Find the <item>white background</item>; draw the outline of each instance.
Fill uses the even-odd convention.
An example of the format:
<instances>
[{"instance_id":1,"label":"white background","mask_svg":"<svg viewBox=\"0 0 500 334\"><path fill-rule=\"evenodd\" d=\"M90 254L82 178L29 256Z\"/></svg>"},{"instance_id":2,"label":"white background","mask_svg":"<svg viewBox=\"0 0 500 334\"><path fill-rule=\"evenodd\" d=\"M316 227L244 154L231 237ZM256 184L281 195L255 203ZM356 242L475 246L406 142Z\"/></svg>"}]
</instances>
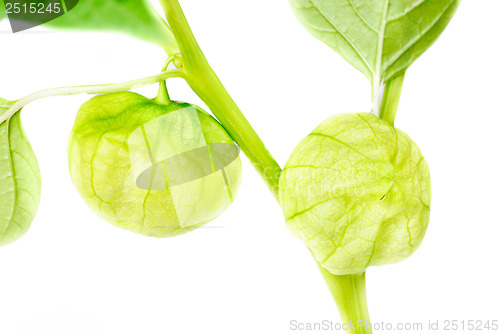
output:
<instances>
[{"instance_id":1,"label":"white background","mask_svg":"<svg viewBox=\"0 0 500 334\"><path fill-rule=\"evenodd\" d=\"M5 334L252 333L291 333L289 321L315 322L325 320L339 321L337 310L307 249L287 232L280 208L245 158L244 184L234 205L208 227L173 239L153 239L111 226L94 215L73 188L67 167L66 144L76 111L89 96L48 98L27 106L23 112L24 124L40 163L43 180L42 203L30 231L16 243L0 248L0 332ZM433 191L431 224L421 248L408 261L395 265L367 269L369 305L373 322L425 322L432 320L500 320L499 256L500 252L499 100L500 90L498 0L465 0L440 40L408 70L396 124L419 145L431 168ZM370 112L370 87L367 79L326 46L309 35L295 19L287 1L182 0L183 7L200 44L215 70L279 163L283 165L294 146L324 119L338 112ZM121 35L48 32L40 28L13 35L6 21L1 23L1 67L0 96L13 100L45 87L118 82L158 73L166 56L160 48ZM168 83L173 98L203 105L180 79ZM153 98L158 87L152 85L137 92Z\"/></svg>"}]
</instances>

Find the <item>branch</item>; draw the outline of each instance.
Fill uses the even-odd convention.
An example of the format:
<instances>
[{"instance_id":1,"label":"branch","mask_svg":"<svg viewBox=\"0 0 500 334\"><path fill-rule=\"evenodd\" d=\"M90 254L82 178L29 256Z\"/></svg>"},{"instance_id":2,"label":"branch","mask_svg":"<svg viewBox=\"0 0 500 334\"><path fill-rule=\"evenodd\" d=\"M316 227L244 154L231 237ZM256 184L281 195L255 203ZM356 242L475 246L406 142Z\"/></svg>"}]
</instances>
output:
<instances>
[{"instance_id":1,"label":"branch","mask_svg":"<svg viewBox=\"0 0 500 334\"><path fill-rule=\"evenodd\" d=\"M113 93L130 90L144 86L156 83L172 78L185 78L185 73L181 70L177 70L165 71L153 76L131 81L114 84L92 85L55 88L42 90L31 94L18 100L13 104L9 108L5 113L0 116L0 124L9 119L26 105L36 100L43 98L54 96L74 95L85 94L100 94Z\"/></svg>"}]
</instances>

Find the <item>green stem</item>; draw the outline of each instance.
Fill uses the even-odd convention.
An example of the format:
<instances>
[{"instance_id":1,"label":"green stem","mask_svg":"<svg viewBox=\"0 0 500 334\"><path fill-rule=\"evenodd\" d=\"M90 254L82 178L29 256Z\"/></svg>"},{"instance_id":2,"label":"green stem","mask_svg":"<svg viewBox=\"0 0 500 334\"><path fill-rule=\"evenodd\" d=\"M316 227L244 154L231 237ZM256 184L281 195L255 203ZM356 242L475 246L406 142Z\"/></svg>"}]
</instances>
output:
<instances>
[{"instance_id":1,"label":"green stem","mask_svg":"<svg viewBox=\"0 0 500 334\"><path fill-rule=\"evenodd\" d=\"M159 89L157 97L155 98L155 102L159 104L168 105L172 103L171 99L170 98L166 84L166 80L162 80L159 85ZM164 65L163 64L162 72L166 72L168 68L169 65L173 62L176 57L175 55L171 55L166 61Z\"/></svg>"},{"instance_id":2,"label":"green stem","mask_svg":"<svg viewBox=\"0 0 500 334\"><path fill-rule=\"evenodd\" d=\"M186 80L193 90L204 101L242 150L248 157L269 187L276 198L278 198L278 185L281 168L270 154L257 134L246 119L230 96L207 61L195 39L182 10L177 0L160 0L171 28L178 43L184 64L184 70L186 74ZM366 303L365 280L365 275L336 276L331 274L320 266L323 275L341 311L342 316L345 322L363 320L369 322ZM348 333L372 334L370 329L359 329Z\"/></svg>"},{"instance_id":3,"label":"green stem","mask_svg":"<svg viewBox=\"0 0 500 334\"><path fill-rule=\"evenodd\" d=\"M0 124L9 119L17 112L30 103L39 99L54 96L74 95L83 94L101 94L121 92L160 82L170 78L185 78L185 73L181 70L171 70L152 76L136 80L113 84L90 85L65 87L47 89L36 92L26 96L18 100L10 106L8 110L4 113L0 115Z\"/></svg>"},{"instance_id":4,"label":"green stem","mask_svg":"<svg viewBox=\"0 0 500 334\"><path fill-rule=\"evenodd\" d=\"M384 120L392 126L394 126L394 123L399 103L405 75L403 72L403 74L387 82L385 88L380 110L379 117Z\"/></svg>"},{"instance_id":5,"label":"green stem","mask_svg":"<svg viewBox=\"0 0 500 334\"><path fill-rule=\"evenodd\" d=\"M160 82L158 94L155 100L156 103L164 105L168 105L172 103L166 85L166 81L161 81L163 82Z\"/></svg>"},{"instance_id":6,"label":"green stem","mask_svg":"<svg viewBox=\"0 0 500 334\"><path fill-rule=\"evenodd\" d=\"M345 332L349 334L353 333L360 334L372 334L371 325L368 312L366 293L366 286L365 273L349 275L334 275L319 264L318 265L323 276L329 288L331 293L337 304L344 326Z\"/></svg>"},{"instance_id":7,"label":"green stem","mask_svg":"<svg viewBox=\"0 0 500 334\"><path fill-rule=\"evenodd\" d=\"M151 6L150 5L150 9L162 24L163 26L164 38L160 40L159 40L157 44L161 46L164 50L168 56L174 55L179 53L179 48L174 37L171 29L165 21L163 17Z\"/></svg>"},{"instance_id":8,"label":"green stem","mask_svg":"<svg viewBox=\"0 0 500 334\"><path fill-rule=\"evenodd\" d=\"M195 38L180 6L178 0L160 0L171 28L179 46L183 61L186 74L186 80L195 93L203 100L233 139L247 156L255 168L266 183L277 200L278 197L278 187L281 168L269 152L262 141L226 90L213 70L208 63Z\"/></svg>"}]
</instances>

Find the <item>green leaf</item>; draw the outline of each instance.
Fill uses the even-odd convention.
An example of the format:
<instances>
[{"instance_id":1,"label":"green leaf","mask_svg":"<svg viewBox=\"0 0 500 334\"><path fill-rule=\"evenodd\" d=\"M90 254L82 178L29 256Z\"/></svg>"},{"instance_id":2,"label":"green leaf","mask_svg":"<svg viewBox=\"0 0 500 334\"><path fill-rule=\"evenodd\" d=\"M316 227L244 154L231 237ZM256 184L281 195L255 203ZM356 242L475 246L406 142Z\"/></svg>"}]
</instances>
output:
<instances>
[{"instance_id":1,"label":"green leaf","mask_svg":"<svg viewBox=\"0 0 500 334\"><path fill-rule=\"evenodd\" d=\"M315 37L323 41L337 52L372 81L374 98L378 97L379 89L382 81L387 81L405 72L410 65L437 40L451 19L461 0L289 0L299 20Z\"/></svg>"},{"instance_id":2,"label":"green leaf","mask_svg":"<svg viewBox=\"0 0 500 334\"><path fill-rule=\"evenodd\" d=\"M40 171L36 157L27 138L22 125L20 117L20 111L11 118L0 125L0 239L0 246L15 241L27 232L35 215L40 201L41 185ZM7 110L9 102L0 98L0 115Z\"/></svg>"},{"instance_id":3,"label":"green leaf","mask_svg":"<svg viewBox=\"0 0 500 334\"><path fill-rule=\"evenodd\" d=\"M80 0L76 6L63 15L42 25L45 27L56 29L63 29L118 32L127 34L143 40L161 45L169 54L178 53L178 48L176 42L169 27L153 8L148 0ZM30 15L25 17L27 21L38 19ZM37 3L49 3L51 0L38 0ZM0 20L5 14L3 10L0 14Z\"/></svg>"}]
</instances>

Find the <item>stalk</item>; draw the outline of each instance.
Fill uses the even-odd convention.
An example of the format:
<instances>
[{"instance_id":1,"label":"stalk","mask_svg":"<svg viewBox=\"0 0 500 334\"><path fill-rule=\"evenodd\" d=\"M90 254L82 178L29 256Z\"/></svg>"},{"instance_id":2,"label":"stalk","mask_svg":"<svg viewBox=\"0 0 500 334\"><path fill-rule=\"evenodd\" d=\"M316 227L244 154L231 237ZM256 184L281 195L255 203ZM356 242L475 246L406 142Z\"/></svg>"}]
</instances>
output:
<instances>
[{"instance_id":1,"label":"stalk","mask_svg":"<svg viewBox=\"0 0 500 334\"><path fill-rule=\"evenodd\" d=\"M365 273L349 275L334 275L318 264L322 275L338 307L346 334L372 334L371 324L370 322L367 303Z\"/></svg>"},{"instance_id":2,"label":"stalk","mask_svg":"<svg viewBox=\"0 0 500 334\"><path fill-rule=\"evenodd\" d=\"M394 126L394 123L399 104L402 89L405 75L403 72L403 74L387 82L384 91L383 99L382 99L379 116L382 119L392 126Z\"/></svg>"},{"instance_id":3,"label":"stalk","mask_svg":"<svg viewBox=\"0 0 500 334\"><path fill-rule=\"evenodd\" d=\"M195 93L204 101L232 138L246 155L265 182L276 199L278 199L278 187L281 168L267 149L262 141L226 90L206 59L195 38L180 6L178 0L160 0L170 26L179 46L183 61L183 69L186 74L185 79Z\"/></svg>"},{"instance_id":4,"label":"stalk","mask_svg":"<svg viewBox=\"0 0 500 334\"><path fill-rule=\"evenodd\" d=\"M16 101L12 104L5 107L10 108L0 115L0 124L11 118L14 114L30 103L39 99L55 96L75 95L84 94L103 94L120 92L130 90L144 86L149 85L173 78L185 78L185 73L181 70L172 70L163 72L156 75L136 80L113 84L88 85L80 86L63 87L41 90L26 96Z\"/></svg>"},{"instance_id":5,"label":"stalk","mask_svg":"<svg viewBox=\"0 0 500 334\"><path fill-rule=\"evenodd\" d=\"M278 200L278 187L281 168L269 152L257 134L228 93L206 59L195 38L180 6L178 0L160 0L166 15L168 23L178 43L183 62L183 69L186 74L185 79L192 89L206 104L253 164L270 189L274 196ZM360 275L337 276L333 275L320 266L324 278L341 312L343 321L347 323L362 320L369 323L366 300L365 279L364 273ZM371 329L365 327L353 330L348 329L346 333L371 334Z\"/></svg>"},{"instance_id":6,"label":"stalk","mask_svg":"<svg viewBox=\"0 0 500 334\"><path fill-rule=\"evenodd\" d=\"M160 104L167 105L171 104L172 102L170 98L166 84L166 80L162 80L159 85L159 89L157 97L155 98L155 102ZM175 55L171 55L167 60L163 66L162 71L162 72L166 72L168 70L168 66L173 62L176 57Z\"/></svg>"}]
</instances>

